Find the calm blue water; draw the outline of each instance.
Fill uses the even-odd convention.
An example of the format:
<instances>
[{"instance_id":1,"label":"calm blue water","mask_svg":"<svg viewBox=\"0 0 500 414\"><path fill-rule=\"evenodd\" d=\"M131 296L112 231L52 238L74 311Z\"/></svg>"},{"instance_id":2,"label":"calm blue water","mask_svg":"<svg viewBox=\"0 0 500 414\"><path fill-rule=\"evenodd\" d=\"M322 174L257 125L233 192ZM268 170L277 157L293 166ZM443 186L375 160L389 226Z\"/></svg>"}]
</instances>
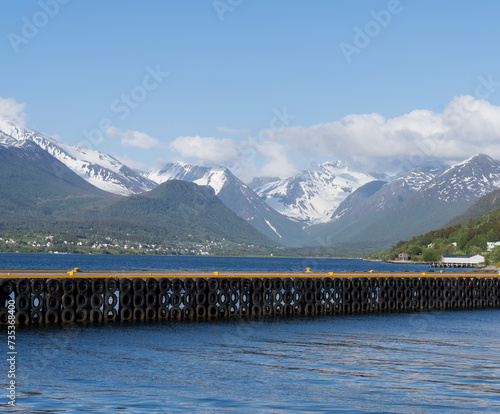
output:
<instances>
[{"instance_id":1,"label":"calm blue water","mask_svg":"<svg viewBox=\"0 0 500 414\"><path fill-rule=\"evenodd\" d=\"M313 271L368 271L372 269L379 272L390 271L427 271L431 270L427 265L393 264L378 262L366 262L360 259L327 259L305 258L258 258L226 257L174 256L150 256L88 255L34 254L11 254L2 253L0 257L0 269L5 270L35 269L46 270L66 270L78 267L83 270L215 270L294 271L304 271L308 266ZM456 269L464 272L472 269ZM444 269L448 271L453 271L453 269Z\"/></svg>"},{"instance_id":2,"label":"calm blue water","mask_svg":"<svg viewBox=\"0 0 500 414\"><path fill-rule=\"evenodd\" d=\"M98 325L17 327L18 374L18 396L16 410L0 406L5 412L40 413L216 413L298 413L358 412L415 413L500 412L500 310L460 311L255 320L243 319L209 322L175 322L171 321ZM340 270L339 266L353 266L345 270L386 270L383 264L344 260L175 258L2 255L0 267L68 269L77 266L83 269L191 269L302 270L305 266L317 270ZM6 383L7 367L6 363L0 371L1 383ZM6 345L6 330L2 327L0 333L5 339L0 342ZM0 404L6 403L6 397L0 394ZM7 351L3 344L4 357Z\"/></svg>"}]
</instances>

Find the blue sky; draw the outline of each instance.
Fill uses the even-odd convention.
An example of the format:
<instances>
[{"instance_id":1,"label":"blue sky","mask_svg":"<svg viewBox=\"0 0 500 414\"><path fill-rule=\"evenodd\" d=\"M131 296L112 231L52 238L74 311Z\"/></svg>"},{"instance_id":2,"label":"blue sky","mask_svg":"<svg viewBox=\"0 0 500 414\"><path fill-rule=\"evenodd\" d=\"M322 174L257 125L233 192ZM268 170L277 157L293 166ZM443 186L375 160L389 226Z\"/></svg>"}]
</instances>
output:
<instances>
[{"instance_id":1,"label":"blue sky","mask_svg":"<svg viewBox=\"0 0 500 414\"><path fill-rule=\"evenodd\" d=\"M27 126L57 136L66 143L93 146L145 170L173 160L229 166L245 179L255 175L289 175L313 162L342 159L367 168L383 170L395 169L406 156L415 165L424 159L458 160L482 149L500 158L495 141L499 127L496 123L500 94L499 1L452 1L402 0L378 1L218 0L168 1L108 0L42 0L38 1L4 1L0 3L0 97L22 104ZM474 135L474 146L465 132ZM430 139L423 150L419 143ZM460 121L451 122L458 111ZM453 108L466 108L466 115ZM136 98L122 98L134 92Z\"/></svg>"}]
</instances>

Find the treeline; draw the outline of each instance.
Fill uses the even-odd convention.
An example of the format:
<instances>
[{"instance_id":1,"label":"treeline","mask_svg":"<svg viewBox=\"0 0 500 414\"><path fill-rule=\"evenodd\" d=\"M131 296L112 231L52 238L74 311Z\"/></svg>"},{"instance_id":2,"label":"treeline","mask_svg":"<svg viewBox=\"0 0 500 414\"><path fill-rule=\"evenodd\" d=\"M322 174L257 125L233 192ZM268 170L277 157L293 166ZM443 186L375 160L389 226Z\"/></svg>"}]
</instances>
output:
<instances>
[{"instance_id":1,"label":"treeline","mask_svg":"<svg viewBox=\"0 0 500 414\"><path fill-rule=\"evenodd\" d=\"M389 260L394 260L397 254L402 253L407 253L413 261L438 262L443 254L484 254L487 250L487 242L495 242L500 241L500 209L491 213L480 216L463 225L458 224L456 225L429 232L423 235L417 236L408 241L400 241L389 250L384 250L371 255L370 258L374 259ZM500 248L496 247L492 252L487 253L485 257L486 263L495 263L500 261Z\"/></svg>"}]
</instances>

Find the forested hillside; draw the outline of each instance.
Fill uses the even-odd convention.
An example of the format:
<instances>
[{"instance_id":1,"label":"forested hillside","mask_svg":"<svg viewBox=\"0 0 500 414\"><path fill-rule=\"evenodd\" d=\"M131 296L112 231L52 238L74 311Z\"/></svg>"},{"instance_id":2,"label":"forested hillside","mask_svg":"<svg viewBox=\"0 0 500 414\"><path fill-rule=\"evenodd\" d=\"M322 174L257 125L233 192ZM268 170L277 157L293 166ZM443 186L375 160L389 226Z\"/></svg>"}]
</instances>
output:
<instances>
[{"instance_id":1,"label":"forested hillside","mask_svg":"<svg viewBox=\"0 0 500 414\"><path fill-rule=\"evenodd\" d=\"M433 231L427 233L413 238L407 241L400 241L389 250L385 250L374 254L369 257L373 259L393 260L396 254L403 252L408 253L413 261L439 261L442 254L481 254L487 251L487 242L495 242L500 240L500 209L496 211L483 215L471 220L465 224L458 224ZM495 263L500 261L500 247L496 247L485 256L487 263Z\"/></svg>"}]
</instances>

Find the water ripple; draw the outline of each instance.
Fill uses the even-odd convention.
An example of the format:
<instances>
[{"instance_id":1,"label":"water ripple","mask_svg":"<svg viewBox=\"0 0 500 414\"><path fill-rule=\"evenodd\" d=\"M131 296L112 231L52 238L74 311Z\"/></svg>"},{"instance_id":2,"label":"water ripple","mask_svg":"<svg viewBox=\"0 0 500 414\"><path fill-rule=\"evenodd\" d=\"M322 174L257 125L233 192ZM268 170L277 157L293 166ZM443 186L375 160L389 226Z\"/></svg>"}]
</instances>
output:
<instances>
[{"instance_id":1,"label":"water ripple","mask_svg":"<svg viewBox=\"0 0 500 414\"><path fill-rule=\"evenodd\" d=\"M359 316L254 320L235 320L201 323L183 323L171 322L118 324L103 326L92 325L70 329L43 327L20 329L18 406L15 412L44 413L119 412L127 413L242 412L284 413L353 412L419 413L446 412L496 412L500 406L500 310L457 312L432 312L421 314L363 315Z\"/></svg>"}]
</instances>

